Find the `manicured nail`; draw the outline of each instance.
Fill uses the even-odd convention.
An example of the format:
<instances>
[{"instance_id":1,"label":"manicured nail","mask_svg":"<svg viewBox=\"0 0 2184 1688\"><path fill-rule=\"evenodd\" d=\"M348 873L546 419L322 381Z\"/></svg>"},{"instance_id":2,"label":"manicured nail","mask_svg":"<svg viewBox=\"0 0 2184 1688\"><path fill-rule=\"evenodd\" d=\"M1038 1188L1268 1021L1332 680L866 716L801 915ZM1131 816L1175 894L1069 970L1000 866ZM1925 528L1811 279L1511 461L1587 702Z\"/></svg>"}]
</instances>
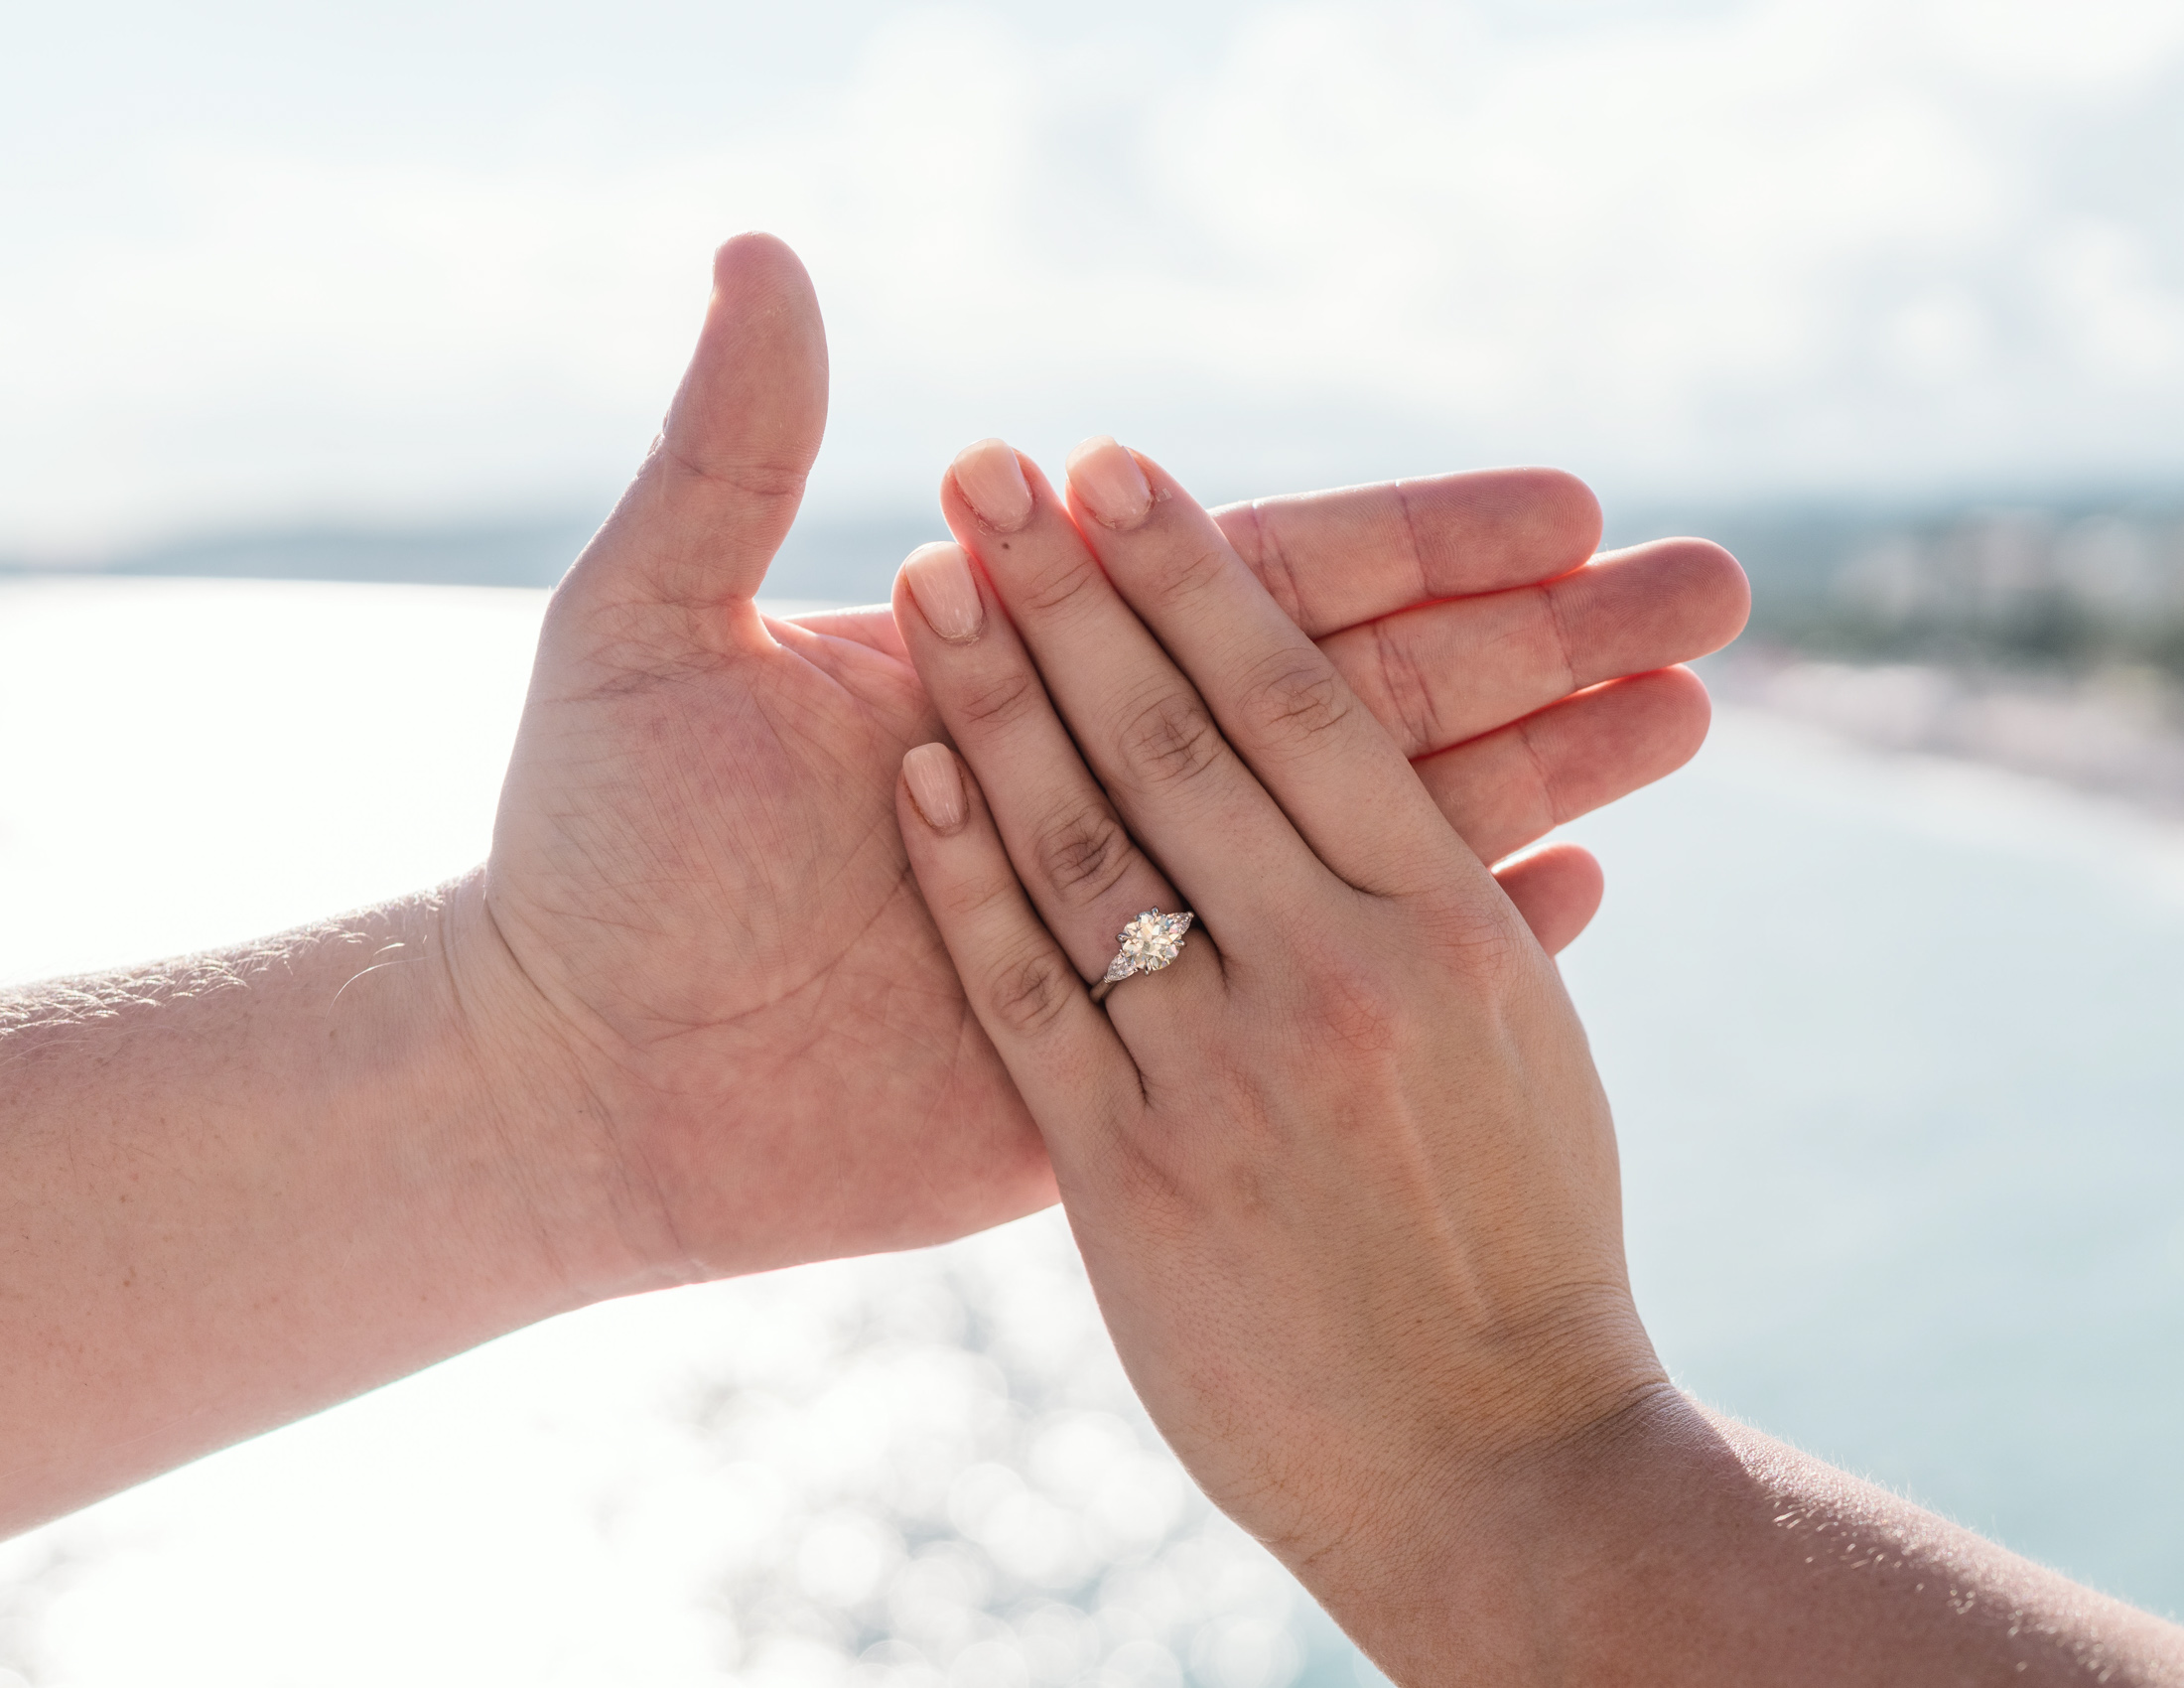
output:
<instances>
[{"instance_id":1,"label":"manicured nail","mask_svg":"<svg viewBox=\"0 0 2184 1688\"><path fill-rule=\"evenodd\" d=\"M903 773L915 805L928 824L937 831L949 833L961 825L965 814L965 792L955 756L947 746L928 744L912 748L903 759Z\"/></svg>"},{"instance_id":2,"label":"manicured nail","mask_svg":"<svg viewBox=\"0 0 2184 1688\"><path fill-rule=\"evenodd\" d=\"M1133 456L1111 437L1095 437L1075 447L1068 460L1067 471L1070 484L1095 516L1108 527L1121 529L1133 526L1148 512L1153 501L1151 488Z\"/></svg>"},{"instance_id":3,"label":"manicured nail","mask_svg":"<svg viewBox=\"0 0 2184 1688\"><path fill-rule=\"evenodd\" d=\"M1031 512L1033 498L1014 449L1001 439L988 439L973 444L957 456L952 467L958 489L985 524L999 532L1012 532L1023 525Z\"/></svg>"},{"instance_id":4,"label":"manicured nail","mask_svg":"<svg viewBox=\"0 0 2184 1688\"><path fill-rule=\"evenodd\" d=\"M913 599L933 631L947 641L964 642L976 637L983 627L984 609L966 552L952 541L923 544L906 559L903 567Z\"/></svg>"}]
</instances>

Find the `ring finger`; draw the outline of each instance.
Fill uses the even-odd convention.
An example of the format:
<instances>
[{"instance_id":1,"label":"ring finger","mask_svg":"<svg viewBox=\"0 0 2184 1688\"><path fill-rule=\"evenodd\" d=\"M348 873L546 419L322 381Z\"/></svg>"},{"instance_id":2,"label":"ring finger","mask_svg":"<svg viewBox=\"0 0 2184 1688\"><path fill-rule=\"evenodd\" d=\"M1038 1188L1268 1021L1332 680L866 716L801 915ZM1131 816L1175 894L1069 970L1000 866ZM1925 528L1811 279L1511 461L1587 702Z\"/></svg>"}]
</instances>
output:
<instances>
[{"instance_id":1,"label":"ring finger","mask_svg":"<svg viewBox=\"0 0 2184 1688\"><path fill-rule=\"evenodd\" d=\"M1178 914L1183 906L1161 871L1139 849L1083 761L1050 702L1037 670L967 553L953 542L921 546L903 563L894 592L894 614L928 694L984 791L1006 849L1043 920L1086 980L1099 980L1116 954L1124 924L1149 909ZM1184 944L1192 963L1166 970L1161 995L1205 990L1219 978L1208 943Z\"/></svg>"}]
</instances>

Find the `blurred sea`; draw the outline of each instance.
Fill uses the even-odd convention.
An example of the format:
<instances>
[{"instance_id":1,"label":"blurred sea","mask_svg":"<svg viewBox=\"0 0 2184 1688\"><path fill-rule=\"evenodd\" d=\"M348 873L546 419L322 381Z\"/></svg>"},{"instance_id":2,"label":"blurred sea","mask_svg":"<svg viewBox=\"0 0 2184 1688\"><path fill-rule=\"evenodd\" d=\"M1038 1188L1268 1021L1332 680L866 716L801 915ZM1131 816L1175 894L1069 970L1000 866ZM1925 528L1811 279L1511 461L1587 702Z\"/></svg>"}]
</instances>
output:
<instances>
[{"instance_id":1,"label":"blurred sea","mask_svg":"<svg viewBox=\"0 0 2184 1688\"><path fill-rule=\"evenodd\" d=\"M1608 904L1565 961L1621 1121L1629 1242L1641 1307L1677 1378L1705 1398L2135 1602L2184 1612L2184 832L2059 786L1960 763L1872 753L1758 710L1725 708L1701 759L1668 782L1570 829L1606 863ZM1129 1399L1059 1221L1049 1214L947 1248L654 1296L555 1320L0 1546L0 1666L48 1688L791 1683L822 1688L1042 1688L1079 1683L1274 1688L1371 1679L1284 1574L1195 1497ZM544 594L483 588L23 576L0 584L0 978L24 979L246 936L459 873L482 854Z\"/></svg>"}]
</instances>

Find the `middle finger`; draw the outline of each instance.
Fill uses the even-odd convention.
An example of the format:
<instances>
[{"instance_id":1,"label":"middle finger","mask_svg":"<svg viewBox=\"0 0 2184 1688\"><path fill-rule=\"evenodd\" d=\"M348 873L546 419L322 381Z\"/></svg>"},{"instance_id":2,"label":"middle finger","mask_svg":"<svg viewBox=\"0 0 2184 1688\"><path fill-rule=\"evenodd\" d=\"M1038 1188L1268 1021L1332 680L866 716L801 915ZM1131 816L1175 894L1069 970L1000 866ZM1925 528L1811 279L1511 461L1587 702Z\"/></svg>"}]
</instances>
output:
<instances>
[{"instance_id":1,"label":"middle finger","mask_svg":"<svg viewBox=\"0 0 2184 1688\"><path fill-rule=\"evenodd\" d=\"M1526 717L1567 696L1617 678L1668 668L1713 651L1733 639L1744 624L1749 595L1742 572L1728 552L1703 539L1663 539L1601 556L1553 580L1409 609L1320 637L1319 646L1352 689L1412 760L1425 757Z\"/></svg>"},{"instance_id":2,"label":"middle finger","mask_svg":"<svg viewBox=\"0 0 2184 1688\"><path fill-rule=\"evenodd\" d=\"M1275 912L1296 907L1328 877L1283 811L1229 745L1197 691L1112 585L1039 470L997 439L961 454L942 485L943 511L962 543L979 559L1090 767L1136 836L1216 933L1266 930Z\"/></svg>"}]
</instances>

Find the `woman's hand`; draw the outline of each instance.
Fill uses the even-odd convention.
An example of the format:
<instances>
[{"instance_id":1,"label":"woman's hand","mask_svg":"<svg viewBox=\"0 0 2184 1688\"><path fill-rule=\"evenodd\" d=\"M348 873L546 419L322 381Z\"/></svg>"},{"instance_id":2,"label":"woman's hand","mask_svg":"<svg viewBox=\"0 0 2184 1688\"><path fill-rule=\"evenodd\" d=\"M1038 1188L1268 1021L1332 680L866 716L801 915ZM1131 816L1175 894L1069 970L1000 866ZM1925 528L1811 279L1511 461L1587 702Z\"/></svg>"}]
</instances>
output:
<instances>
[{"instance_id":1,"label":"woman's hand","mask_svg":"<svg viewBox=\"0 0 2184 1688\"><path fill-rule=\"evenodd\" d=\"M1069 521L1033 469L1033 509L1008 532L914 555L897 587L895 613L929 694L962 754L931 744L908 754L896 803L918 881L981 1022L1045 1136L1061 1191L1124 1362L1162 1431L1214 1500L1267 1542L1346 1620L1432 1574L1501 1469L1585 1437L1667 1388L1626 1287L1614 1133L1583 1036L1553 964L1475 852L1451 831L1398 746L1337 667L1277 606L1206 514L1157 467L1107 440L1071 459ZM1165 970L1123 980L1101 1009L1089 997L1131 915L1190 909L1199 921Z\"/></svg>"},{"instance_id":2,"label":"woman's hand","mask_svg":"<svg viewBox=\"0 0 2184 1688\"><path fill-rule=\"evenodd\" d=\"M895 803L918 881L981 1023L1036 1119L1117 1348L1156 1421L1214 1500L1273 1548L1399 1683L1672 1683L1677 1688L1964 1682L2184 1684L2184 1635L1693 1403L1668 1386L1627 1289L1609 1112L1560 976L1511 901L1443 818L1343 668L1285 617L1206 515L1157 467L1104 440L1071 459L1071 525L1033 470L1029 509L1005 533L957 521L976 553L931 547L906 564L894 606L911 653L957 748L924 744L905 756ZM1124 921L1152 908L1198 915L1173 963L1091 1000Z\"/></svg>"}]
</instances>

